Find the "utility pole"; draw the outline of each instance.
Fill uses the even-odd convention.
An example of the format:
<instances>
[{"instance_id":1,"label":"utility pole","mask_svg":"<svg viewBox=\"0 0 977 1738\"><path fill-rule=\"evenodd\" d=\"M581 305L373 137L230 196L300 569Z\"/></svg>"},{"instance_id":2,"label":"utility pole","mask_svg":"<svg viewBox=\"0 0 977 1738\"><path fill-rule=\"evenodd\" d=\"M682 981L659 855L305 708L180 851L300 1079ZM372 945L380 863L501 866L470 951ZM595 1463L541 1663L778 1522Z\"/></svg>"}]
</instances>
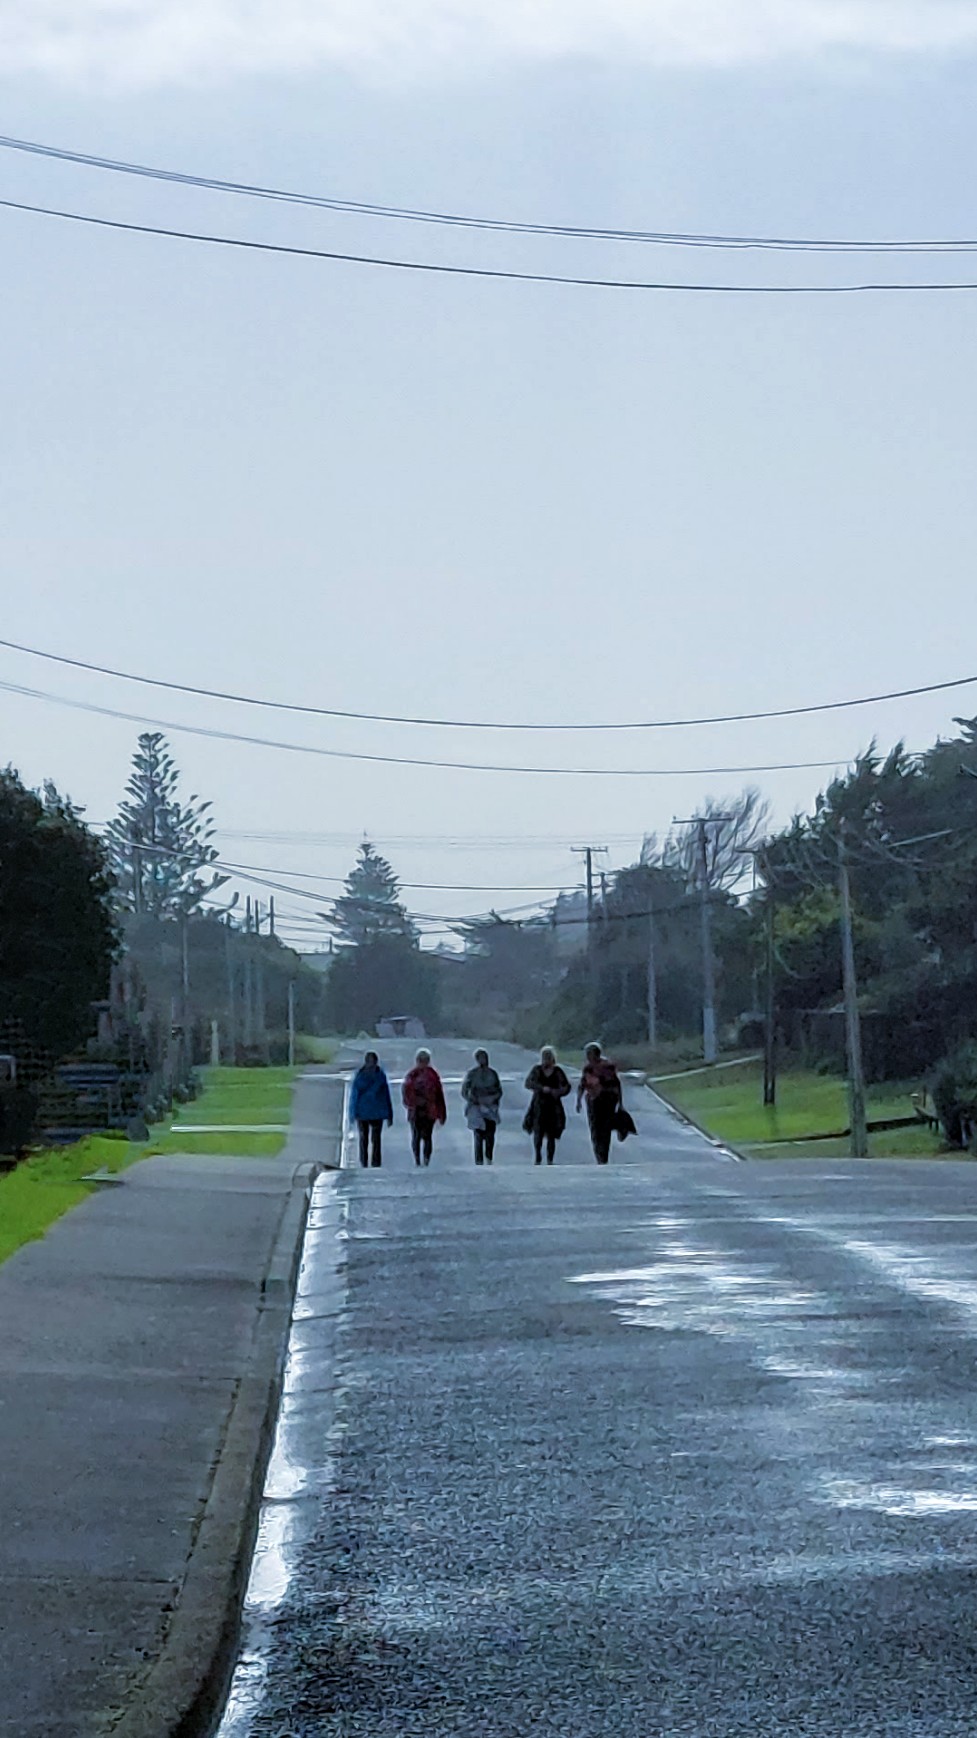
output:
<instances>
[{"instance_id":1,"label":"utility pole","mask_svg":"<svg viewBox=\"0 0 977 1738\"><path fill-rule=\"evenodd\" d=\"M595 942L594 913L595 899L593 856L607 853L608 848L594 845L571 847L574 854L584 855L586 867L587 920L586 927L587 962L592 1013L597 1017L597 968Z\"/></svg>"},{"instance_id":2,"label":"utility pole","mask_svg":"<svg viewBox=\"0 0 977 1738\"><path fill-rule=\"evenodd\" d=\"M648 928L647 939L647 1025L649 1046L653 1049L657 1046L657 981L656 958L656 926L651 894L649 894Z\"/></svg>"},{"instance_id":3,"label":"utility pole","mask_svg":"<svg viewBox=\"0 0 977 1738\"><path fill-rule=\"evenodd\" d=\"M764 1073L763 1102L765 1107L776 1106L777 1049L775 989L775 943L773 881L768 859L764 857L762 861L766 886L765 915L765 1000L764 1023Z\"/></svg>"},{"instance_id":4,"label":"utility pole","mask_svg":"<svg viewBox=\"0 0 977 1738\"><path fill-rule=\"evenodd\" d=\"M854 948L852 907L849 862L843 822L838 837L839 888L841 911L842 953L847 1050L847 1063L852 1157L865 1158L868 1152L865 1093L856 966Z\"/></svg>"},{"instance_id":5,"label":"utility pole","mask_svg":"<svg viewBox=\"0 0 977 1738\"><path fill-rule=\"evenodd\" d=\"M232 1066L236 1059L237 1039L236 989L232 938L233 928L229 916L226 928L226 956L228 1013L227 1018L228 1050L228 1061Z\"/></svg>"},{"instance_id":6,"label":"utility pole","mask_svg":"<svg viewBox=\"0 0 977 1738\"><path fill-rule=\"evenodd\" d=\"M712 923L708 853L708 826L732 820L732 815L708 815L673 821L673 825L694 826L697 832L698 877L700 885L700 918L703 984L703 1060L709 1066L718 1060L716 1008L715 963L712 940Z\"/></svg>"},{"instance_id":7,"label":"utility pole","mask_svg":"<svg viewBox=\"0 0 977 1738\"><path fill-rule=\"evenodd\" d=\"M246 935L246 951L244 965L244 1045L250 1048L254 1042L254 999L253 966L251 936L252 932L252 898L248 895L246 903L245 931Z\"/></svg>"},{"instance_id":8,"label":"utility pole","mask_svg":"<svg viewBox=\"0 0 977 1738\"><path fill-rule=\"evenodd\" d=\"M718 1056L715 998L715 963L712 941L711 910L709 895L708 849L706 822L700 817L698 824L698 840L701 888L701 923L703 982L703 1056L706 1064L714 1063Z\"/></svg>"},{"instance_id":9,"label":"utility pole","mask_svg":"<svg viewBox=\"0 0 977 1738\"><path fill-rule=\"evenodd\" d=\"M181 921L181 997L182 1001L181 1020L185 1033L189 1031L190 1009L190 975L189 952L189 915L184 911Z\"/></svg>"},{"instance_id":10,"label":"utility pole","mask_svg":"<svg viewBox=\"0 0 977 1738\"><path fill-rule=\"evenodd\" d=\"M296 1058L295 1025L295 981L290 981L288 987L288 1010L287 1014L288 1032L288 1067L294 1067Z\"/></svg>"},{"instance_id":11,"label":"utility pole","mask_svg":"<svg viewBox=\"0 0 977 1738\"><path fill-rule=\"evenodd\" d=\"M276 932L275 925L276 920L275 911L275 899L273 894L269 902L269 933L273 938Z\"/></svg>"},{"instance_id":12,"label":"utility pole","mask_svg":"<svg viewBox=\"0 0 977 1738\"><path fill-rule=\"evenodd\" d=\"M593 859L595 855L607 854L608 848L602 846L589 845L578 847L571 847L572 853L584 856L586 868L587 924L588 941L592 937L595 896Z\"/></svg>"}]
</instances>

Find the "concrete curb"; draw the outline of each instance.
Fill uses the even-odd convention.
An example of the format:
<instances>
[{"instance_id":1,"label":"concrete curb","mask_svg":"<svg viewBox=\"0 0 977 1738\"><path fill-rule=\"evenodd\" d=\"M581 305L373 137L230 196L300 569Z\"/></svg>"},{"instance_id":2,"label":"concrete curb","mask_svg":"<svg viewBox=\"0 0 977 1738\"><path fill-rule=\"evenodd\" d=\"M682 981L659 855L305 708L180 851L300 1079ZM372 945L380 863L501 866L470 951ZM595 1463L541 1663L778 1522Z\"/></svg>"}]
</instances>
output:
<instances>
[{"instance_id":1,"label":"concrete curb","mask_svg":"<svg viewBox=\"0 0 977 1738\"><path fill-rule=\"evenodd\" d=\"M305 1166L295 1180L283 1208L271 1258L262 1283L262 1297L250 1357L231 1410L215 1473L161 1654L137 1692L138 1705L128 1707L118 1721L105 1729L114 1738L202 1738L211 1731L223 1705L235 1662L242 1606L248 1579L268 1463L277 1421L294 1298L316 1166Z\"/></svg>"}]
</instances>

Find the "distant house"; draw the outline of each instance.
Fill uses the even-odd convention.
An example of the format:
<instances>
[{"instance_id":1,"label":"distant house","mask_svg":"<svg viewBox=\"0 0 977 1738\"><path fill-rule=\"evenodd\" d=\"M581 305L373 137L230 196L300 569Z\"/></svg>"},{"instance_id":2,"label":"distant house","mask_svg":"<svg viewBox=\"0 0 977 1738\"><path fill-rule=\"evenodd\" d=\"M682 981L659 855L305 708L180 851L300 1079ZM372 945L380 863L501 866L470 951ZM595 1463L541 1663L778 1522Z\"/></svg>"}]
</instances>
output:
<instances>
[{"instance_id":1,"label":"distant house","mask_svg":"<svg viewBox=\"0 0 977 1738\"><path fill-rule=\"evenodd\" d=\"M378 1038L412 1038L423 1039L426 1035L423 1023L417 1016L402 1015L385 1017L377 1021L376 1034Z\"/></svg>"}]
</instances>

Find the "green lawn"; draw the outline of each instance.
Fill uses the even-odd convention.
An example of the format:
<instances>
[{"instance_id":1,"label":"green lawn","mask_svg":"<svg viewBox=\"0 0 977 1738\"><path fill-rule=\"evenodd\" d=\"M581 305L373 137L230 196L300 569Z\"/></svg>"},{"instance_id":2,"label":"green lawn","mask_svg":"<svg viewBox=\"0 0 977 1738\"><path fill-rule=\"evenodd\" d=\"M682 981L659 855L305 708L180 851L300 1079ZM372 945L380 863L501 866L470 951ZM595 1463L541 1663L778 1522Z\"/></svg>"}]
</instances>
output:
<instances>
[{"instance_id":1,"label":"green lawn","mask_svg":"<svg viewBox=\"0 0 977 1738\"><path fill-rule=\"evenodd\" d=\"M0 1177L0 1263L24 1243L41 1236L63 1214L86 1198L92 1189L79 1179L95 1171L117 1172L144 1155L144 1149L121 1138L97 1135L67 1147L39 1152L12 1171Z\"/></svg>"},{"instance_id":2,"label":"green lawn","mask_svg":"<svg viewBox=\"0 0 977 1738\"><path fill-rule=\"evenodd\" d=\"M194 1102L180 1107L171 1124L159 1135L154 1135L146 1155L170 1152L237 1154L244 1156L271 1156L281 1151L287 1136L275 1128L266 1133L213 1130L205 1133L182 1133L183 1125L242 1125L287 1124L290 1119L295 1072L287 1067L256 1069L221 1067L202 1070L203 1090Z\"/></svg>"},{"instance_id":3,"label":"green lawn","mask_svg":"<svg viewBox=\"0 0 977 1738\"><path fill-rule=\"evenodd\" d=\"M341 1040L306 1034L298 1034L296 1041L297 1061L304 1063L321 1065L331 1063Z\"/></svg>"},{"instance_id":4,"label":"green lawn","mask_svg":"<svg viewBox=\"0 0 977 1738\"><path fill-rule=\"evenodd\" d=\"M286 1068L256 1069L217 1068L203 1070L204 1090L193 1103L180 1108L178 1117L146 1143L133 1143L120 1136L94 1135L69 1146L39 1152L0 1178L0 1262L31 1239L40 1237L56 1220L91 1194L92 1187L81 1180L97 1170L115 1173L146 1157L173 1152L232 1154L248 1157L270 1156L282 1150L286 1137L282 1132L256 1133L215 1132L197 1135L180 1134L181 1123L230 1124L287 1123L290 1118L294 1072Z\"/></svg>"},{"instance_id":5,"label":"green lawn","mask_svg":"<svg viewBox=\"0 0 977 1738\"><path fill-rule=\"evenodd\" d=\"M848 1126L848 1108L845 1082L838 1078L800 1070L785 1071L778 1080L777 1106L765 1108L762 1103L762 1066L754 1063L734 1068L721 1068L665 1081L655 1089L716 1136L739 1148L758 1148L757 1156L782 1156L785 1150L793 1156L837 1156L849 1152L847 1140L784 1148L768 1147L760 1143L787 1143L805 1135L842 1130ZM873 1156L934 1155L940 1150L939 1138L920 1126L871 1135L869 1144ZM911 1114L910 1085L890 1084L868 1090L868 1120Z\"/></svg>"}]
</instances>

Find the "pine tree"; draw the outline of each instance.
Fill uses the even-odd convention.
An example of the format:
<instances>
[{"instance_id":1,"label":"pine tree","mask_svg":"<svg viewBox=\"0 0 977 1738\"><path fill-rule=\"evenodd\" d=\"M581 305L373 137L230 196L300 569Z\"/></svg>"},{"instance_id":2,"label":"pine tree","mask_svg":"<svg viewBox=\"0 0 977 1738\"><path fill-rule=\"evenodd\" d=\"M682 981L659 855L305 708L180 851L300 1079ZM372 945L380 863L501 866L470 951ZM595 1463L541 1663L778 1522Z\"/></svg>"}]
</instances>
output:
<instances>
[{"instance_id":1,"label":"pine tree","mask_svg":"<svg viewBox=\"0 0 977 1738\"><path fill-rule=\"evenodd\" d=\"M399 897L400 887L390 863L377 853L370 842L365 841L359 848L358 860L346 879L344 893L335 902L327 920L336 931L341 942L359 948L383 938L398 938L416 942L416 932Z\"/></svg>"},{"instance_id":2,"label":"pine tree","mask_svg":"<svg viewBox=\"0 0 977 1738\"><path fill-rule=\"evenodd\" d=\"M179 775L162 732L153 732L140 735L123 802L107 829L108 848L122 899L131 912L161 919L179 918L199 913L204 899L223 885L229 878L211 869L219 854L212 842L214 827L209 811L212 805L193 795L183 804L178 794Z\"/></svg>"}]
</instances>

